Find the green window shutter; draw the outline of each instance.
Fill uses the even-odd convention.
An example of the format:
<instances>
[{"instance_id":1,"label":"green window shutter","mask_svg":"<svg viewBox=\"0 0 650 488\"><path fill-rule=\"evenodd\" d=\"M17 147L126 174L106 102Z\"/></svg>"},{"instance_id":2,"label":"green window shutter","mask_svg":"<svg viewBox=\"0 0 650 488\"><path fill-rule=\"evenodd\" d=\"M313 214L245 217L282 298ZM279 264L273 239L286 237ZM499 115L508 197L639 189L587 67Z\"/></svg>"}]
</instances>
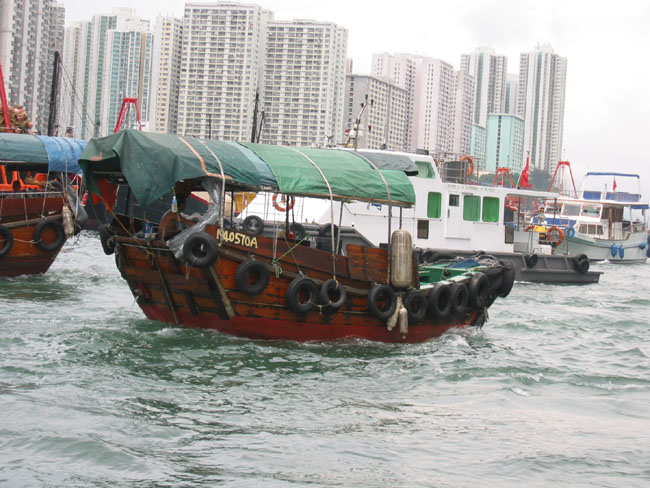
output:
<instances>
[{"instance_id":1,"label":"green window shutter","mask_svg":"<svg viewBox=\"0 0 650 488\"><path fill-rule=\"evenodd\" d=\"M431 192L428 194L427 217L430 218L440 218L441 214L441 193L435 192Z\"/></svg>"},{"instance_id":2,"label":"green window shutter","mask_svg":"<svg viewBox=\"0 0 650 488\"><path fill-rule=\"evenodd\" d=\"M492 197L483 197L483 205L482 218L483 222L498 222L499 216L499 199Z\"/></svg>"},{"instance_id":3,"label":"green window shutter","mask_svg":"<svg viewBox=\"0 0 650 488\"><path fill-rule=\"evenodd\" d=\"M463 219L467 221L480 221L480 197L472 195L464 195L463 212Z\"/></svg>"}]
</instances>

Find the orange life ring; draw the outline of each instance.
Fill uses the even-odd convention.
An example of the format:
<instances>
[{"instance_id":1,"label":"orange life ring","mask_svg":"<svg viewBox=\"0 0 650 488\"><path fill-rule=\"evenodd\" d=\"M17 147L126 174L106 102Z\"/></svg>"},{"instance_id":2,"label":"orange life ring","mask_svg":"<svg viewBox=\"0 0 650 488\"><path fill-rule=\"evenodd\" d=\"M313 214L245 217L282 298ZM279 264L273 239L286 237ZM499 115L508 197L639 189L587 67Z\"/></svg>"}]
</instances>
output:
<instances>
[{"instance_id":1,"label":"orange life ring","mask_svg":"<svg viewBox=\"0 0 650 488\"><path fill-rule=\"evenodd\" d=\"M472 157L468 155L463 155L460 160L463 161L468 160L470 165L469 168L467 175L468 176L472 175L474 170L474 166Z\"/></svg>"},{"instance_id":2,"label":"orange life ring","mask_svg":"<svg viewBox=\"0 0 650 488\"><path fill-rule=\"evenodd\" d=\"M559 245L563 241L564 237L564 233L562 229L556 226L552 226L547 230L546 235L548 240L555 245Z\"/></svg>"},{"instance_id":3,"label":"orange life ring","mask_svg":"<svg viewBox=\"0 0 650 488\"><path fill-rule=\"evenodd\" d=\"M277 198L279 194L280 193L274 193L272 200L274 208L280 212L284 212L292 209L295 203L295 198L296 197L292 196L287 199L286 200L287 206L286 208L281 205L277 202Z\"/></svg>"}]
</instances>

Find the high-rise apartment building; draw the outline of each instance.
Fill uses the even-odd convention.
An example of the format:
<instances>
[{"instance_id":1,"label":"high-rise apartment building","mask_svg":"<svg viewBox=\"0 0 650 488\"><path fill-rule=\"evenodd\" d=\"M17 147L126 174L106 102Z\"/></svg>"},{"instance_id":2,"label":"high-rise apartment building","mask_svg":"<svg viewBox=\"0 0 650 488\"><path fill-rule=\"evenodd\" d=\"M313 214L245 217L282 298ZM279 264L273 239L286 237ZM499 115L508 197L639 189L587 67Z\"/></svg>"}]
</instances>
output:
<instances>
[{"instance_id":1,"label":"high-rise apartment building","mask_svg":"<svg viewBox=\"0 0 650 488\"><path fill-rule=\"evenodd\" d=\"M553 48L549 45L538 45L534 51L521 54L520 59L519 88L518 92L517 115L524 119L524 154L529 154L531 166L549 173L554 171L557 163L561 158L563 139L564 107L565 103L567 60L554 53Z\"/></svg>"},{"instance_id":2,"label":"high-rise apartment building","mask_svg":"<svg viewBox=\"0 0 650 488\"><path fill-rule=\"evenodd\" d=\"M507 74L507 57L503 55L496 55L494 49L486 47L476 48L474 53L461 55L461 71L473 76L475 81L475 87L473 123L486 127L488 114L493 113L503 113L505 106L506 78Z\"/></svg>"},{"instance_id":3,"label":"high-rise apartment building","mask_svg":"<svg viewBox=\"0 0 650 488\"><path fill-rule=\"evenodd\" d=\"M474 102L474 77L462 71L455 71L454 101L453 143L452 145L456 152L466 155L471 155L471 144ZM474 161L476 165L480 162Z\"/></svg>"},{"instance_id":4,"label":"high-rise apartment building","mask_svg":"<svg viewBox=\"0 0 650 488\"><path fill-rule=\"evenodd\" d=\"M524 122L521 118L515 115L507 114L491 114L488 117L487 128L486 169L490 172L496 172L496 168L509 168L511 172L518 173L522 171L523 154Z\"/></svg>"},{"instance_id":5,"label":"high-rise apartment building","mask_svg":"<svg viewBox=\"0 0 650 488\"><path fill-rule=\"evenodd\" d=\"M189 2L185 4L179 95L178 133L182 135L229 140L250 140L253 127L253 115L256 96L261 88L261 82L266 26L272 15L257 5L224 2L216 4Z\"/></svg>"},{"instance_id":6,"label":"high-rise apartment building","mask_svg":"<svg viewBox=\"0 0 650 488\"><path fill-rule=\"evenodd\" d=\"M118 16L115 28L106 31L106 44L103 87L102 93L100 126L102 135L106 135L114 130L124 98L137 98L141 121L148 121L151 86L151 77L153 46L153 35L150 31L149 21L129 15L127 16ZM137 128L137 115L134 110L130 110L124 123L126 127Z\"/></svg>"},{"instance_id":7,"label":"high-rise apartment building","mask_svg":"<svg viewBox=\"0 0 650 488\"><path fill-rule=\"evenodd\" d=\"M377 77L362 75L347 75L346 80L346 91L349 95L345 107L344 116L346 129L343 142L347 140L349 135L350 144L359 148L374 149L382 149L394 151L406 151L406 119L408 103L408 91ZM355 122L361 113L359 125ZM362 114L362 104L367 104Z\"/></svg>"},{"instance_id":8,"label":"high-rise apartment building","mask_svg":"<svg viewBox=\"0 0 650 488\"><path fill-rule=\"evenodd\" d=\"M505 100L504 113L516 115L517 111L518 90L519 80L519 76L516 74L508 74L506 78L506 85Z\"/></svg>"},{"instance_id":9,"label":"high-rise apartment building","mask_svg":"<svg viewBox=\"0 0 650 488\"><path fill-rule=\"evenodd\" d=\"M473 105L473 93L467 91L469 79L465 77L459 78L451 64L441 60L427 57L407 54L379 54L373 56L372 70L374 76L380 77L407 89L409 100L407 120L408 151L423 150L445 157L449 154L466 153L467 142L471 136L471 126L467 117L468 112L462 112Z\"/></svg>"},{"instance_id":10,"label":"high-rise apartment building","mask_svg":"<svg viewBox=\"0 0 650 488\"><path fill-rule=\"evenodd\" d=\"M158 16L155 23L153 60L149 128L153 131L163 133L177 133L178 107L182 38L182 20L172 17L166 17Z\"/></svg>"},{"instance_id":11,"label":"high-rise apartment building","mask_svg":"<svg viewBox=\"0 0 650 488\"><path fill-rule=\"evenodd\" d=\"M61 50L64 27L64 9L62 4L49 0L32 0L28 1L14 0L1 0L0 5L0 62L2 66L8 103L24 105L34 124L34 130L41 133L46 133L49 114L49 102L55 50Z\"/></svg>"},{"instance_id":12,"label":"high-rise apartment building","mask_svg":"<svg viewBox=\"0 0 650 488\"><path fill-rule=\"evenodd\" d=\"M65 72L62 84L62 123L66 128L66 134L84 138L107 135L114 130L123 98L137 98L142 121L148 120L153 47L153 35L150 31L149 22L138 17L132 8L117 8L110 14L93 15L92 21L75 23L66 29L63 63ZM135 126L135 110L130 110L126 126Z\"/></svg>"},{"instance_id":13,"label":"high-rise apartment building","mask_svg":"<svg viewBox=\"0 0 650 488\"><path fill-rule=\"evenodd\" d=\"M373 76L380 77L389 81L397 86L406 90L407 94L406 133L405 135L406 145L406 150L413 153L417 148L417 144L414 138L413 129L414 106L415 100L415 66L409 54L400 54L392 55L388 53L381 53L372 55L372 61L371 72Z\"/></svg>"},{"instance_id":14,"label":"high-rise apartment building","mask_svg":"<svg viewBox=\"0 0 650 488\"><path fill-rule=\"evenodd\" d=\"M315 146L339 144L343 128L343 119L342 115L347 48L347 31L333 23L297 20L291 21L274 21L268 21L265 54L262 100L265 116L263 129L261 133L261 142L273 144L293 144L303 146Z\"/></svg>"}]
</instances>

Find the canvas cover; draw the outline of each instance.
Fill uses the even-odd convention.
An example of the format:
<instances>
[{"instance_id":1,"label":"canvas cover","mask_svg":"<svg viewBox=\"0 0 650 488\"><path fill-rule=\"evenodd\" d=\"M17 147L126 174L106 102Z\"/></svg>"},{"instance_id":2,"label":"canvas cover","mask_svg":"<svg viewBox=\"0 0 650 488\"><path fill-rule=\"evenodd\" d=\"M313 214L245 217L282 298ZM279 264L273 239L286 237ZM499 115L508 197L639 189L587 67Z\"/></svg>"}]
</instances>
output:
<instances>
[{"instance_id":1,"label":"canvas cover","mask_svg":"<svg viewBox=\"0 0 650 488\"><path fill-rule=\"evenodd\" d=\"M388 184L390 197L394 204L413 205L415 198L413 188L404 171L384 170L381 175L360 157L351 152L328 149L321 149L203 140L167 134L153 134L130 129L103 138L91 139L79 160L88 185L94 192L97 188L95 179L103 173L123 173L139 204L146 206L170 191L177 181L208 176L221 177L220 163L229 182L255 189L279 192L301 196L329 197L330 193L326 179L336 199L357 199L387 203L389 199L384 179Z\"/></svg>"},{"instance_id":2,"label":"canvas cover","mask_svg":"<svg viewBox=\"0 0 650 488\"><path fill-rule=\"evenodd\" d=\"M25 163L47 165L50 172L64 172L77 174L81 171L78 162L87 141L79 139L8 133L1 133L0 138L0 162Z\"/></svg>"}]
</instances>

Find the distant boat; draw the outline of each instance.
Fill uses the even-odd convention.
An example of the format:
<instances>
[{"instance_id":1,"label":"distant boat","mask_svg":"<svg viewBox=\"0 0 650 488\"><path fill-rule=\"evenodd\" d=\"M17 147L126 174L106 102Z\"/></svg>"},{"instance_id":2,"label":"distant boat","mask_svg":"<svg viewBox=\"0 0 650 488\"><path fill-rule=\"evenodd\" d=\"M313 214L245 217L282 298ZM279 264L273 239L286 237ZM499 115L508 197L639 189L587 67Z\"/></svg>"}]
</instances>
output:
<instances>
[{"instance_id":1,"label":"distant boat","mask_svg":"<svg viewBox=\"0 0 650 488\"><path fill-rule=\"evenodd\" d=\"M534 223L542 226L542 230L549 234L556 233L556 240L560 241L555 248L569 253L586 255L590 261L594 262L607 260L613 263L645 263L650 254L648 232L648 204L642 201L640 189L640 175L614 172L588 172L579 190L552 200L546 200L544 204L544 215L534 219Z\"/></svg>"}]
</instances>

